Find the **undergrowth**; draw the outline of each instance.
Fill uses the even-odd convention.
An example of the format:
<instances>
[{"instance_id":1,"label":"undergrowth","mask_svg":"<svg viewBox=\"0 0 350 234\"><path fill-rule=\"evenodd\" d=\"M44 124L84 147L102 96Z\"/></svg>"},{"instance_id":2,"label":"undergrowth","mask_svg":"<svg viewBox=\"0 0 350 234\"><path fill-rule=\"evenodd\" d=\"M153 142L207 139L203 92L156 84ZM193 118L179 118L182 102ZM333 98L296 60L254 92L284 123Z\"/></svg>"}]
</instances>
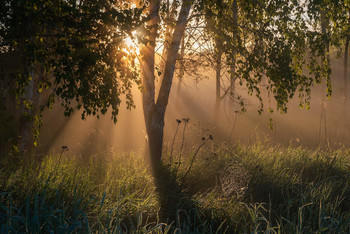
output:
<instances>
[{"instance_id":1,"label":"undergrowth","mask_svg":"<svg viewBox=\"0 0 350 234\"><path fill-rule=\"evenodd\" d=\"M93 233L225 233L253 233L300 233L321 232L348 233L350 229L350 197L349 180L350 156L348 150L311 150L289 147L271 147L262 143L251 146L237 145L231 146L225 145L215 146L210 143L199 149L195 146L192 151L164 153L164 164L174 176L180 186L181 196L177 205L175 220L165 220L160 218L160 198L154 183L152 175L143 156L138 153L103 153L86 158L66 153L55 155L47 155L42 160L5 158L1 161L0 184L0 233L30 232L35 233ZM178 153L182 154L181 161L176 160Z\"/></svg>"}]
</instances>

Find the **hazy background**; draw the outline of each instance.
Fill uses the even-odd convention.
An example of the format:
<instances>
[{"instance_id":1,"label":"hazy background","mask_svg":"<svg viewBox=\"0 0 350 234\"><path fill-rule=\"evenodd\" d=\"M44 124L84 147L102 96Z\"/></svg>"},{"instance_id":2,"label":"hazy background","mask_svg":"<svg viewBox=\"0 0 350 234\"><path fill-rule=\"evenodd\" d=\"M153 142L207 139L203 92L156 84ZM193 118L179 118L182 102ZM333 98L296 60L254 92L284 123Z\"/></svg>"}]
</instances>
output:
<instances>
[{"instance_id":1,"label":"hazy background","mask_svg":"<svg viewBox=\"0 0 350 234\"><path fill-rule=\"evenodd\" d=\"M248 96L246 88L237 86L237 91L245 100L247 112L242 114L235 114L233 110L240 110L240 106L236 103L231 110L227 99L222 104L219 124L213 123L215 98L215 76L214 71L207 71L200 82L196 82L191 78L185 76L181 92L177 96L177 75L175 74L169 102L166 114L165 127L165 145L172 141L177 125L176 119L190 118L186 131L185 147L195 146L201 141L201 137L211 133L214 137L214 145L225 141L233 144L239 142L246 144L252 144L259 139L274 144L301 146L312 148L327 145L335 147L349 146L349 125L344 113L343 63L343 59L332 59L332 76L333 94L331 99L326 101L326 122L321 116L321 104L326 92L321 92L323 86L317 85L312 89L310 110L300 108L297 94L288 104L288 113L282 115L276 111L270 116L268 112L269 102L264 88L262 95L264 99L264 111L262 115L258 115L258 99L254 96ZM127 110L125 104L121 105L117 124L113 124L109 113L99 119L90 115L86 120L81 120L81 113L76 111L68 118L63 116L63 109L58 104L51 110L45 111L39 146L39 152L60 151L62 145L68 146L71 152L85 155L97 152L109 150L120 151L141 150L145 147L146 137L140 91L134 86L134 98L136 109ZM178 147L184 125L180 125L175 147ZM273 121L274 130L269 129L269 116ZM271 98L271 107L276 108ZM232 127L236 117L236 122L234 128Z\"/></svg>"}]
</instances>

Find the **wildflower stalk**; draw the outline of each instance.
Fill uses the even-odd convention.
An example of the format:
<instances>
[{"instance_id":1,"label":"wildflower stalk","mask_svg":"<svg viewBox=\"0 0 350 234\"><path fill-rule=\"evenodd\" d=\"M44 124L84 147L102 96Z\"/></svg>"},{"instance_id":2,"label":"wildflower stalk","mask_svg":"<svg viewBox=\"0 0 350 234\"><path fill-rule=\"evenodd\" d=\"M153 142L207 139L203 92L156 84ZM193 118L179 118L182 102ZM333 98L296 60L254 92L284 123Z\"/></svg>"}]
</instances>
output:
<instances>
[{"instance_id":1,"label":"wildflower stalk","mask_svg":"<svg viewBox=\"0 0 350 234\"><path fill-rule=\"evenodd\" d=\"M184 122L184 126L182 140L180 151L180 152L178 160L178 165L177 170L178 172L181 162L181 158L183 153L183 149L185 137L185 132L188 121L189 123L189 118L184 118L182 119Z\"/></svg>"},{"instance_id":2,"label":"wildflower stalk","mask_svg":"<svg viewBox=\"0 0 350 234\"><path fill-rule=\"evenodd\" d=\"M175 141L176 136L178 131L179 125L181 124L181 120L177 119L176 118L177 124L176 130L175 132L172 143L171 147L170 158L170 164L172 164L173 158L173 149Z\"/></svg>"},{"instance_id":3,"label":"wildflower stalk","mask_svg":"<svg viewBox=\"0 0 350 234\"><path fill-rule=\"evenodd\" d=\"M235 111L235 115L233 124L230 134L228 141L229 142L230 142L233 134L234 129L236 122L239 112L237 111Z\"/></svg>"},{"instance_id":4,"label":"wildflower stalk","mask_svg":"<svg viewBox=\"0 0 350 234\"><path fill-rule=\"evenodd\" d=\"M193 165L193 164L195 160L196 156L201 148L205 145L207 141L212 140L213 140L212 134L211 136L210 134L208 138L202 138L203 140L201 144L199 145L194 154L192 158L189 166L181 181L183 182L188 174Z\"/></svg>"}]
</instances>

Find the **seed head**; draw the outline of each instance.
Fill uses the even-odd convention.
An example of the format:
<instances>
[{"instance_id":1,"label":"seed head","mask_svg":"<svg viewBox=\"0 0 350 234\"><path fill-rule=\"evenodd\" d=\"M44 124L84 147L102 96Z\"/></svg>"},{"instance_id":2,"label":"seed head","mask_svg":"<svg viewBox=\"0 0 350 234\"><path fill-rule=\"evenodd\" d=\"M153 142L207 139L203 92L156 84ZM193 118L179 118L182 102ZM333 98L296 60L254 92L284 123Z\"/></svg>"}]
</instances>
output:
<instances>
[{"instance_id":1,"label":"seed head","mask_svg":"<svg viewBox=\"0 0 350 234\"><path fill-rule=\"evenodd\" d=\"M182 120L186 123L188 123L190 119L188 118L183 118Z\"/></svg>"},{"instance_id":2,"label":"seed head","mask_svg":"<svg viewBox=\"0 0 350 234\"><path fill-rule=\"evenodd\" d=\"M68 146L63 145L62 147L62 151L68 151Z\"/></svg>"}]
</instances>

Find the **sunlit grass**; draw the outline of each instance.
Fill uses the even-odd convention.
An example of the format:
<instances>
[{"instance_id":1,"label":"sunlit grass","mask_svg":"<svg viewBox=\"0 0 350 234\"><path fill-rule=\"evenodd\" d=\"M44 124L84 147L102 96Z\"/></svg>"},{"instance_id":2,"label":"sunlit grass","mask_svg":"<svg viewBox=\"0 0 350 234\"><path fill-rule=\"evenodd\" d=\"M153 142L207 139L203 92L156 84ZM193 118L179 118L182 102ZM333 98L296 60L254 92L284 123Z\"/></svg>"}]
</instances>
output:
<instances>
[{"instance_id":1,"label":"sunlit grass","mask_svg":"<svg viewBox=\"0 0 350 234\"><path fill-rule=\"evenodd\" d=\"M319 150L313 151L301 148L292 148L272 147L262 143L251 146L238 145L230 146L226 145L214 146L209 143L202 148L192 161L197 147L183 155L181 164L171 164L166 159L171 157L165 152L165 163L173 172L181 187L182 198L177 206L177 220L159 220L159 196L156 191L152 176L141 153L114 153L108 152L86 157L71 155L66 152L61 155L49 155L44 157L42 161L28 159L16 160L7 159L2 161L0 180L0 214L1 232L92 232L113 233L130 232L145 233L149 231L161 233L173 232L177 230L183 233L246 232L286 232L290 233L311 232L350 232L350 199L349 178L350 156L348 150ZM193 164L186 177L184 176L193 160ZM174 149L173 154L177 157L179 152Z\"/></svg>"},{"instance_id":2,"label":"sunlit grass","mask_svg":"<svg viewBox=\"0 0 350 234\"><path fill-rule=\"evenodd\" d=\"M132 220L136 223L138 215L146 211L155 220L157 209L157 201L152 183L152 178L145 167L142 158L132 153L124 155L118 155L118 157L108 158L103 155L97 155L89 159L85 159L68 155L63 157L60 162L58 155L47 156L42 162L23 162L14 170L6 171L6 167L3 167L2 176L6 175L1 182L1 191L10 191L3 194L2 201L7 201L11 200L14 207L35 206L35 198L46 201L42 204L48 207L56 204L55 209L61 209L68 220L64 220L69 224L69 220L73 220L71 224L74 226L75 218L81 217L80 222L93 220L85 228L95 228L100 226L100 222L108 220L108 217L119 217L117 224L125 219Z\"/></svg>"}]
</instances>

